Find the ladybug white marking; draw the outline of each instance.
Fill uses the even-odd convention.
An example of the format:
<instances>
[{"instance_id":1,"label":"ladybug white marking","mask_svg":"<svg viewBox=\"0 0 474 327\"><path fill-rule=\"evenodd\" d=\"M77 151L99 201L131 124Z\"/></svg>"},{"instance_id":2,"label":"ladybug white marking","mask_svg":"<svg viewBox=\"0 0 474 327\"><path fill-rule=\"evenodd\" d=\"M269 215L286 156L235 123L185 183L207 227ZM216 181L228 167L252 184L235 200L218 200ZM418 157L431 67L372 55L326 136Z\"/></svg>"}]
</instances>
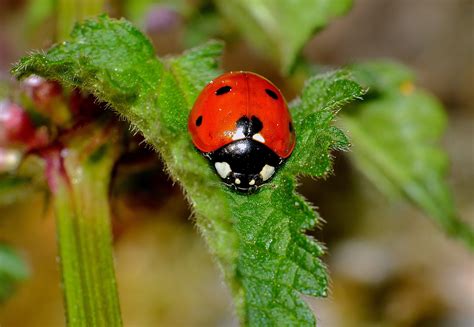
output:
<instances>
[{"instance_id":1,"label":"ladybug white marking","mask_svg":"<svg viewBox=\"0 0 474 327\"><path fill-rule=\"evenodd\" d=\"M231 172L232 171L230 165L226 162L216 162L215 165L216 170L218 173L222 178L226 178Z\"/></svg>"},{"instance_id":2,"label":"ladybug white marking","mask_svg":"<svg viewBox=\"0 0 474 327\"><path fill-rule=\"evenodd\" d=\"M237 140L244 139L245 137L244 132L243 134L243 130L242 128L238 128L237 130L232 137L232 140Z\"/></svg>"},{"instance_id":3,"label":"ladybug white marking","mask_svg":"<svg viewBox=\"0 0 474 327\"><path fill-rule=\"evenodd\" d=\"M262 169L260 173L260 175L263 181L265 181L269 179L274 173L275 172L275 168L272 166L266 164Z\"/></svg>"},{"instance_id":4,"label":"ladybug white marking","mask_svg":"<svg viewBox=\"0 0 474 327\"><path fill-rule=\"evenodd\" d=\"M259 133L255 134L251 137L255 140L262 143L265 143L265 140L263 136Z\"/></svg>"},{"instance_id":5,"label":"ladybug white marking","mask_svg":"<svg viewBox=\"0 0 474 327\"><path fill-rule=\"evenodd\" d=\"M239 178L236 178L235 180L235 184L240 184L241 182Z\"/></svg>"},{"instance_id":6,"label":"ladybug white marking","mask_svg":"<svg viewBox=\"0 0 474 327\"><path fill-rule=\"evenodd\" d=\"M251 186L255 185L255 181L253 178L248 184Z\"/></svg>"}]
</instances>

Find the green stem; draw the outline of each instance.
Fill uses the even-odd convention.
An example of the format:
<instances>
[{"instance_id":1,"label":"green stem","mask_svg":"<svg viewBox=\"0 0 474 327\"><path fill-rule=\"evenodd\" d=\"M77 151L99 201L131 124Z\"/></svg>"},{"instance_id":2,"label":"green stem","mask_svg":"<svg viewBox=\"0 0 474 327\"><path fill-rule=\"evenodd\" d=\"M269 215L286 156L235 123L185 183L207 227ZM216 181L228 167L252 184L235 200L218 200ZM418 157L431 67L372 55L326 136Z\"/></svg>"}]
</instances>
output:
<instances>
[{"instance_id":1,"label":"green stem","mask_svg":"<svg viewBox=\"0 0 474 327\"><path fill-rule=\"evenodd\" d=\"M57 20L56 41L60 42L67 39L75 23L100 14L104 12L105 8L106 0L56 0L56 4L57 12L56 11Z\"/></svg>"},{"instance_id":2,"label":"green stem","mask_svg":"<svg viewBox=\"0 0 474 327\"><path fill-rule=\"evenodd\" d=\"M93 152L84 159L84 152L89 151L91 142L85 146L81 144L78 148L73 144L67 148L67 156L60 157L58 152L54 173L56 184L53 190L54 204L57 222L59 252L65 302L67 326L122 326L114 269L108 193L111 171L117 155L117 146L109 143L96 146Z\"/></svg>"}]
</instances>

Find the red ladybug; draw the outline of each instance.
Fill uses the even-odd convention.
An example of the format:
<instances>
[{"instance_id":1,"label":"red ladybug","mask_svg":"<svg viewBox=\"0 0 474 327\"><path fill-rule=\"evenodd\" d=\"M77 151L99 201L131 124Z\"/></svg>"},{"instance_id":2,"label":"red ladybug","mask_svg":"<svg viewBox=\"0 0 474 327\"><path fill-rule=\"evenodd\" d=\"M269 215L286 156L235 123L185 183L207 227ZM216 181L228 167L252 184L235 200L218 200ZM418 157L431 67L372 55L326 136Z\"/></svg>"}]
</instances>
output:
<instances>
[{"instance_id":1,"label":"red ladybug","mask_svg":"<svg viewBox=\"0 0 474 327\"><path fill-rule=\"evenodd\" d=\"M253 191L272 178L276 171L291 154L295 145L295 134L287 104L280 91L270 81L259 75L249 72L230 72L222 75L209 83L200 94L195 103L189 117L188 126L194 145L205 157L209 159L224 183L239 191L246 192Z\"/></svg>"}]
</instances>

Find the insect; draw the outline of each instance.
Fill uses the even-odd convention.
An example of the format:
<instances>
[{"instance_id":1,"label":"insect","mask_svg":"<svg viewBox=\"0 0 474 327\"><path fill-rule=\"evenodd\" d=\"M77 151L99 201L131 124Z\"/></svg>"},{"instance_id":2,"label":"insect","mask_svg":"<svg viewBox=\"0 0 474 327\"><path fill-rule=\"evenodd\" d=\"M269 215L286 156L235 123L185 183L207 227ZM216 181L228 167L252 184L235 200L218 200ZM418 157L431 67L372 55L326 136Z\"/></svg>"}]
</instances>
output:
<instances>
[{"instance_id":1,"label":"insect","mask_svg":"<svg viewBox=\"0 0 474 327\"><path fill-rule=\"evenodd\" d=\"M295 134L290 114L284 97L275 85L260 75L249 72L229 72L218 77L209 83L202 91L195 102L189 117L188 126L195 147L209 160L224 183L236 190L242 192L252 192L272 178L277 170L291 154L295 145Z\"/></svg>"}]
</instances>

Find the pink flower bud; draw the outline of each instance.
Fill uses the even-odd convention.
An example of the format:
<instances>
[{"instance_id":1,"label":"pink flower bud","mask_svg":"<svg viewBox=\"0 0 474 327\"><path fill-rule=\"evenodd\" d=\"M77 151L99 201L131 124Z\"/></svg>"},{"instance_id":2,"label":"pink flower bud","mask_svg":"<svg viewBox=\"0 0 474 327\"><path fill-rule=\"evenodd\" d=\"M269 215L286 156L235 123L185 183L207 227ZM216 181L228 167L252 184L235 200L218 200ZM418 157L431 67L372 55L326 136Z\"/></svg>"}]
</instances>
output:
<instances>
[{"instance_id":1,"label":"pink flower bud","mask_svg":"<svg viewBox=\"0 0 474 327\"><path fill-rule=\"evenodd\" d=\"M7 101L0 101L0 146L9 146L17 144L27 145L31 142L35 135L35 127L27 113L19 106L14 103Z\"/></svg>"},{"instance_id":2,"label":"pink flower bud","mask_svg":"<svg viewBox=\"0 0 474 327\"><path fill-rule=\"evenodd\" d=\"M62 94L62 88L60 84L56 81L44 80L43 78L33 75L24 80L23 84L28 94L33 101L35 105L40 111L45 112L50 112L53 108L55 101L61 100Z\"/></svg>"}]
</instances>

